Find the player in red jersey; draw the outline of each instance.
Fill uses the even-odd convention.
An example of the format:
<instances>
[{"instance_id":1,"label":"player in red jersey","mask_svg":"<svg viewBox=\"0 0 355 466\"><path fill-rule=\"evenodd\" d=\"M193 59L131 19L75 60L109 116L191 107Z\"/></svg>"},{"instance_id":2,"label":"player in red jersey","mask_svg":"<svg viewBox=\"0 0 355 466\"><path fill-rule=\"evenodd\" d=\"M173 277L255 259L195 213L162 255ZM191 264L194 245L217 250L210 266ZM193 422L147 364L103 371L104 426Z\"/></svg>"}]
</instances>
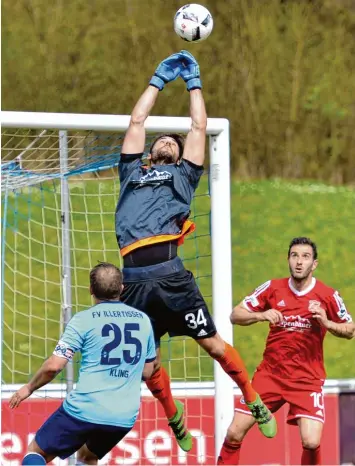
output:
<instances>
[{"instance_id":1,"label":"player in red jersey","mask_svg":"<svg viewBox=\"0 0 355 466\"><path fill-rule=\"evenodd\" d=\"M323 354L323 341L327 331L337 337L349 339L355 337L355 327L342 299L337 291L314 278L313 273L318 264L316 245L308 238L300 237L292 240L288 253L288 260L291 277L267 281L235 307L231 315L231 323L241 325L250 325L261 321L269 322L270 328L262 361L256 370L251 383L271 412L275 412L286 403L290 404L287 420L289 424L298 425L303 447L301 465L321 464L320 446L323 424L325 417L322 389L325 377ZM228 430L217 464L239 465L239 456L243 438L255 422L242 397L237 402L235 416Z\"/></svg>"}]
</instances>

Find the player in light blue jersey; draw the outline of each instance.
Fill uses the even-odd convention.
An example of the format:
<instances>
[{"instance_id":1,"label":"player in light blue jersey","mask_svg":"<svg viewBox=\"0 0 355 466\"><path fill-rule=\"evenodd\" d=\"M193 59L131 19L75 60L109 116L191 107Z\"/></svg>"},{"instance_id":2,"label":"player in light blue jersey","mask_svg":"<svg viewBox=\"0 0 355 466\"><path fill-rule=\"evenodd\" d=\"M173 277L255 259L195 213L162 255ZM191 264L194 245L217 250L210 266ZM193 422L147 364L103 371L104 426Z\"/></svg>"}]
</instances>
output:
<instances>
[{"instance_id":1,"label":"player in light blue jersey","mask_svg":"<svg viewBox=\"0 0 355 466\"><path fill-rule=\"evenodd\" d=\"M90 291L96 304L92 307L75 315L68 324L52 355L42 366L32 379L12 396L9 403L11 408L15 408L36 390L50 382L71 360L76 352L80 351L82 356L79 377L75 389L70 392L63 403L42 426L29 446L28 453L23 460L22 465L39 465L48 463L58 456L63 459L68 457L77 451L77 461L82 464L94 465L114 447L132 428L139 412L141 379L145 380L151 377L156 356L154 336L150 321L146 314L124 304L119 299L122 288L122 274L118 268L108 263L100 263L90 271Z\"/></svg>"}]
</instances>

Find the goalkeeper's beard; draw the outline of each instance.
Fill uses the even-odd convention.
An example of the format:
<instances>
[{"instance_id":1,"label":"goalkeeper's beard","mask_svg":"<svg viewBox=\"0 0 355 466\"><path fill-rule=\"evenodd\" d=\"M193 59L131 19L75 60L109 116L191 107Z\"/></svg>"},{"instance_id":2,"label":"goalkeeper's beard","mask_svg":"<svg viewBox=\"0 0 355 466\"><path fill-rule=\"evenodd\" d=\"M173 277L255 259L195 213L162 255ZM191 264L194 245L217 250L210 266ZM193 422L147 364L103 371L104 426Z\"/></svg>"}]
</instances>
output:
<instances>
[{"instance_id":1,"label":"goalkeeper's beard","mask_svg":"<svg viewBox=\"0 0 355 466\"><path fill-rule=\"evenodd\" d=\"M171 164L175 163L175 159L174 155L170 152L162 150L158 152L153 152L151 155L151 163L154 165L160 165Z\"/></svg>"}]
</instances>

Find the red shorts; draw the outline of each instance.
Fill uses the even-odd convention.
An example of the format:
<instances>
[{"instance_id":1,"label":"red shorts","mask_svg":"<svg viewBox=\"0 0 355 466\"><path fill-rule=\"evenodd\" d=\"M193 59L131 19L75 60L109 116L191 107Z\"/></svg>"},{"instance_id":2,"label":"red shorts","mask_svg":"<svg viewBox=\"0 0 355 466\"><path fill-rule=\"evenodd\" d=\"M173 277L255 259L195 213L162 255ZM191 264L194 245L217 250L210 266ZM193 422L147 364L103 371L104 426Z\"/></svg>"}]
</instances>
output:
<instances>
[{"instance_id":1,"label":"red shorts","mask_svg":"<svg viewBox=\"0 0 355 466\"><path fill-rule=\"evenodd\" d=\"M323 422L325 421L324 402L322 390L322 386L307 384L300 382L293 383L275 376L267 371L260 370L255 373L252 381L252 385L271 412L276 412L286 403L290 404L286 423L296 425L298 418L308 418ZM240 397L236 402L236 411L242 412L246 414L251 414L245 403L244 398Z\"/></svg>"}]
</instances>

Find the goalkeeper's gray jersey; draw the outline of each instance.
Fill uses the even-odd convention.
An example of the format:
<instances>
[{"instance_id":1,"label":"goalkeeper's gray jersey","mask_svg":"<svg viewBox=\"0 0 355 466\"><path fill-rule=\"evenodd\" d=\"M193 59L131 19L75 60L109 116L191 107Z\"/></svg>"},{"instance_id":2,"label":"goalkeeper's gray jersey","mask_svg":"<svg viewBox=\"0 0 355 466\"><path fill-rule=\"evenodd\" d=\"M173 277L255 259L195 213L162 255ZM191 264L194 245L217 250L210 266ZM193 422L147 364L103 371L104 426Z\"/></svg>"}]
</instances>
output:
<instances>
[{"instance_id":1,"label":"goalkeeper's gray jersey","mask_svg":"<svg viewBox=\"0 0 355 466\"><path fill-rule=\"evenodd\" d=\"M180 164L156 165L149 167L145 166L141 160L142 154L121 154L119 169L121 188L115 216L115 223L117 240L123 256L133 250L146 245L178 239L180 245L185 235L195 230L194 224L188 220L190 213L190 205L201 176L203 172L203 168L183 159Z\"/></svg>"}]
</instances>

